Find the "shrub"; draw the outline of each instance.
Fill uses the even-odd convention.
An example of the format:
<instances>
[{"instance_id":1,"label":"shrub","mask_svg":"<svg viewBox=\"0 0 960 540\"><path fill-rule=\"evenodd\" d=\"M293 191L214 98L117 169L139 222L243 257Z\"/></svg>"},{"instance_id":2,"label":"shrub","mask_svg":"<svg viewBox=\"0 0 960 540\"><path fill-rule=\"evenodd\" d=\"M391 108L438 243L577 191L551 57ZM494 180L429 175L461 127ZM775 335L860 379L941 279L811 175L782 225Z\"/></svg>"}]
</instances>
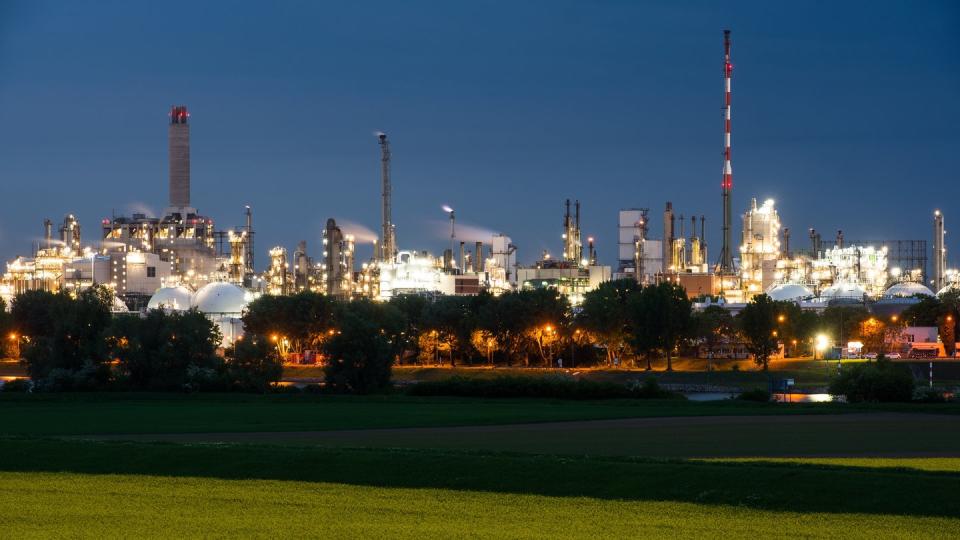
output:
<instances>
[{"instance_id":1,"label":"shrub","mask_svg":"<svg viewBox=\"0 0 960 540\"><path fill-rule=\"evenodd\" d=\"M739 394L735 399L743 401L764 402L770 402L772 396L770 392L759 387L758 389L747 390Z\"/></svg>"},{"instance_id":2,"label":"shrub","mask_svg":"<svg viewBox=\"0 0 960 540\"><path fill-rule=\"evenodd\" d=\"M833 378L829 387L829 392L834 395L843 395L848 402L907 402L913 400L914 380L910 370L906 366L892 363L888 360L878 359L877 361L858 364L847 368L839 375Z\"/></svg>"},{"instance_id":3,"label":"shrub","mask_svg":"<svg viewBox=\"0 0 960 540\"><path fill-rule=\"evenodd\" d=\"M282 363L275 347L271 345L267 339L261 336L251 335L235 343L234 347L230 351L230 356L227 366L227 376L234 388L242 390L249 390L263 392L269 389L271 385L281 379L283 370Z\"/></svg>"},{"instance_id":4,"label":"shrub","mask_svg":"<svg viewBox=\"0 0 960 540\"><path fill-rule=\"evenodd\" d=\"M38 379L34 379L33 390L39 392L89 391L105 390L109 381L110 371L108 366L87 361L80 369L56 368L49 370L45 376Z\"/></svg>"},{"instance_id":5,"label":"shrub","mask_svg":"<svg viewBox=\"0 0 960 540\"><path fill-rule=\"evenodd\" d=\"M410 386L407 390L408 395L423 396L450 396L496 398L545 398L577 400L643 398L683 398L678 394L666 391L660 388L654 379L649 379L641 384L638 380L626 385L607 382L600 382L557 375L544 377L504 376L488 379L471 378L455 376L444 380L423 382Z\"/></svg>"},{"instance_id":6,"label":"shrub","mask_svg":"<svg viewBox=\"0 0 960 540\"><path fill-rule=\"evenodd\" d=\"M912 400L923 403L943 403L947 402L947 399L943 392L930 388L918 388L914 393Z\"/></svg>"},{"instance_id":7,"label":"shrub","mask_svg":"<svg viewBox=\"0 0 960 540\"><path fill-rule=\"evenodd\" d=\"M627 384L627 387L631 394L631 397L645 399L673 399L682 398L682 394L663 389L655 378L649 377L641 383L638 379Z\"/></svg>"}]
</instances>

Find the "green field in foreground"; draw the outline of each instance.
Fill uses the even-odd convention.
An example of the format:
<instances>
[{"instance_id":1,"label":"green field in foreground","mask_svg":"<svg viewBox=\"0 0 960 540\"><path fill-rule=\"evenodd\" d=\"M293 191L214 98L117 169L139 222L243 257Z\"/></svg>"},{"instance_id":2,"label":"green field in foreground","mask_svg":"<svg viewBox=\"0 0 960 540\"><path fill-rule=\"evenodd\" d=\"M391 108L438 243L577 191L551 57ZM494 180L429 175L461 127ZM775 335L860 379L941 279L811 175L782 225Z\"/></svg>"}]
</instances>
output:
<instances>
[{"instance_id":1,"label":"green field in foreground","mask_svg":"<svg viewBox=\"0 0 960 540\"><path fill-rule=\"evenodd\" d=\"M390 396L331 396L296 394L195 394L6 394L0 393L0 435L54 435L81 434L291 431L479 425L650 417L722 415L783 415L889 411L954 414L960 413L960 404L902 404L857 406L836 403L770 404L731 401L701 402L647 400L568 401L537 399L490 399Z\"/></svg>"},{"instance_id":2,"label":"green field in foreground","mask_svg":"<svg viewBox=\"0 0 960 540\"><path fill-rule=\"evenodd\" d=\"M729 402L490 400L477 399L292 395L0 395L0 528L8 537L279 536L394 537L672 537L950 537L960 524L960 459L768 458L805 450L811 454L836 455L838 449L883 449L897 453L955 452L960 443L956 405L849 406L841 404L780 405ZM218 432L221 437L249 437L243 444L199 444L182 439L164 443L48 438L53 434ZM287 431L353 428L353 432L320 432L326 440L292 441ZM746 459L702 460L675 459L687 455L741 455ZM524 426L514 423L602 419L627 419L562 425L541 423ZM887 410L950 414L884 414ZM617 423L649 422L644 429ZM420 425L418 429L366 430Z\"/></svg>"},{"instance_id":3,"label":"green field in foreground","mask_svg":"<svg viewBox=\"0 0 960 540\"><path fill-rule=\"evenodd\" d=\"M628 538L724 538L815 537L830 538L949 537L960 522L949 518L814 512L760 511L739 507L663 501L616 501L587 498L428 489L391 488L275 480L223 480L206 478L34 473L0 473L0 528L9 537L191 537L213 535L220 537L295 537L310 536L400 538Z\"/></svg>"},{"instance_id":4,"label":"green field in foreground","mask_svg":"<svg viewBox=\"0 0 960 540\"><path fill-rule=\"evenodd\" d=\"M584 497L614 501L665 501L747 507L759 510L911 515L920 516L960 517L960 504L955 496L960 489L960 474L951 472L792 463L740 463L628 458L612 458L418 450L363 449L339 449L253 445L197 445L0 438L0 472L112 474L178 477L202 477L229 480L274 480L333 483L385 488L432 489L557 497Z\"/></svg>"}]
</instances>

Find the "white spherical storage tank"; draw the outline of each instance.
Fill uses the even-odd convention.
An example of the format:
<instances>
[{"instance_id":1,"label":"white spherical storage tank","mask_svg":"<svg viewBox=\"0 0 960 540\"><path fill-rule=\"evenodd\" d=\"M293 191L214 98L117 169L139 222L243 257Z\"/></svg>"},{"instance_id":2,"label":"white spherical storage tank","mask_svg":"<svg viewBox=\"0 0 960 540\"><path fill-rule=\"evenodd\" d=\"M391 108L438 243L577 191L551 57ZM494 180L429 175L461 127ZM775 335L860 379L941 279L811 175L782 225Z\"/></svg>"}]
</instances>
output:
<instances>
[{"instance_id":1,"label":"white spherical storage tank","mask_svg":"<svg viewBox=\"0 0 960 540\"><path fill-rule=\"evenodd\" d=\"M243 335L242 313L253 298L251 293L233 284L224 282L213 282L202 287L193 295L192 306L205 315L220 329L223 346L230 346Z\"/></svg>"},{"instance_id":2,"label":"white spherical storage tank","mask_svg":"<svg viewBox=\"0 0 960 540\"><path fill-rule=\"evenodd\" d=\"M782 283L769 288L766 294L772 299L776 301L796 301L808 299L814 296L812 291L803 285L792 283Z\"/></svg>"},{"instance_id":3,"label":"white spherical storage tank","mask_svg":"<svg viewBox=\"0 0 960 540\"><path fill-rule=\"evenodd\" d=\"M201 287L193 296L191 306L208 315L218 314L239 316L251 300L246 291L236 285L225 282L214 282Z\"/></svg>"},{"instance_id":4,"label":"white spherical storage tank","mask_svg":"<svg viewBox=\"0 0 960 540\"><path fill-rule=\"evenodd\" d=\"M192 300L192 292L185 287L181 286L175 287L163 287L157 290L150 299L147 306L148 309L169 309L183 311L190 309Z\"/></svg>"},{"instance_id":5,"label":"white spherical storage tank","mask_svg":"<svg viewBox=\"0 0 960 540\"><path fill-rule=\"evenodd\" d=\"M886 290L884 294L885 297L898 298L896 297L905 298L912 297L917 295L926 296L934 296L934 293L928 288L920 283L910 282L902 282L893 285Z\"/></svg>"}]
</instances>

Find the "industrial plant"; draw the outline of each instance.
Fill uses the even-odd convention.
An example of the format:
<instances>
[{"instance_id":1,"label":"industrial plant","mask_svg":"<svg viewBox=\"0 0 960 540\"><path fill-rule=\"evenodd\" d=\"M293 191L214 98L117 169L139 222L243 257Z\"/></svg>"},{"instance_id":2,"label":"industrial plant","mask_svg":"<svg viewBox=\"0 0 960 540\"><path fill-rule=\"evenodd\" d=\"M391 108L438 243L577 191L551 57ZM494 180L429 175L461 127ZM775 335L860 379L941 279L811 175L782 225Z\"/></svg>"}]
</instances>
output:
<instances>
[{"instance_id":1,"label":"industrial plant","mask_svg":"<svg viewBox=\"0 0 960 540\"><path fill-rule=\"evenodd\" d=\"M580 200L556 201L563 209L557 257L545 249L535 263L526 267L517 263L518 248L507 235L499 232L481 240L458 237L456 209L444 205L450 228L449 245L437 256L399 235L392 213L391 148L387 133L376 133L377 153L371 143L371 163L378 158L380 194L381 222L371 259L357 261L357 238L331 217L325 221L321 246L311 255L307 240L299 239L291 256L283 245L261 249L262 265L258 269L252 206L237 209L241 225L221 228L191 204L190 114L184 104L171 107L168 122L169 202L159 217L142 213L104 218L85 245L78 217L66 215L55 232L52 219L42 220L43 238L31 254L10 260L0 282L0 294L8 305L15 295L31 290L74 292L94 286L105 286L115 294L114 310L136 312L148 309L201 310L219 325L227 343L243 333L240 319L247 304L260 295L287 295L311 290L344 300L363 298L386 300L403 294L420 296L498 294L519 289L551 288L566 296L575 307L598 284L613 279L632 279L644 285L670 281L681 285L698 306L719 305L735 309L761 293L776 299L795 302L808 309L821 309L833 303L867 303L896 310L929 296L960 288L960 273L946 267L944 214L933 212L932 275L928 275L927 240L847 240L839 229L832 241L810 228L806 250L791 244L790 228L784 227L774 201L751 199L740 208L739 237L735 235L731 138L731 34L723 32L723 157L721 177L722 242L714 260L707 248L705 209L682 210L665 201L659 237L651 229L656 218L648 206L620 210L616 227L616 267L598 263L597 236L582 236Z\"/></svg>"}]
</instances>

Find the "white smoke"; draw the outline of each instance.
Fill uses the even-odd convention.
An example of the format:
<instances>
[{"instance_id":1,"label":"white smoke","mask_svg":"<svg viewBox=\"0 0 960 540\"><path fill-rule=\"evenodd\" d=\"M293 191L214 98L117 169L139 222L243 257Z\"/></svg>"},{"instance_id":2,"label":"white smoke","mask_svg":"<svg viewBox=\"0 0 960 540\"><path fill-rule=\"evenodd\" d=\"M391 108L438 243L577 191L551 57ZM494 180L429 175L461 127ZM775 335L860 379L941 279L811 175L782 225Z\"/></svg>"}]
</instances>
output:
<instances>
[{"instance_id":1,"label":"white smoke","mask_svg":"<svg viewBox=\"0 0 960 540\"><path fill-rule=\"evenodd\" d=\"M462 222L458 219L455 225L455 234L457 239L466 242L472 242L481 241L485 243L489 243L496 232L482 226ZM449 239L450 233L450 225L449 220L429 220L430 228L438 238L442 238Z\"/></svg>"},{"instance_id":2,"label":"white smoke","mask_svg":"<svg viewBox=\"0 0 960 540\"><path fill-rule=\"evenodd\" d=\"M35 237L30 240L34 243L38 243L42 248L45 244L47 240L43 237ZM63 246L66 244L62 240L57 238L58 237L53 237L50 241L51 244L57 246ZM56 231L53 232L56 234Z\"/></svg>"},{"instance_id":3,"label":"white smoke","mask_svg":"<svg viewBox=\"0 0 960 540\"><path fill-rule=\"evenodd\" d=\"M361 244L369 243L371 244L377 241L378 235L371 229L361 224L347 220L342 220L336 217L335 220L342 231L345 234L353 235L356 243Z\"/></svg>"},{"instance_id":4,"label":"white smoke","mask_svg":"<svg viewBox=\"0 0 960 540\"><path fill-rule=\"evenodd\" d=\"M454 209L448 205L445 204L441 206L444 212L450 213L454 212Z\"/></svg>"},{"instance_id":5,"label":"white smoke","mask_svg":"<svg viewBox=\"0 0 960 540\"><path fill-rule=\"evenodd\" d=\"M147 217L156 217L157 213L150 207L144 203L140 202L132 202L127 205L127 207L132 213L136 213L143 214Z\"/></svg>"}]
</instances>

